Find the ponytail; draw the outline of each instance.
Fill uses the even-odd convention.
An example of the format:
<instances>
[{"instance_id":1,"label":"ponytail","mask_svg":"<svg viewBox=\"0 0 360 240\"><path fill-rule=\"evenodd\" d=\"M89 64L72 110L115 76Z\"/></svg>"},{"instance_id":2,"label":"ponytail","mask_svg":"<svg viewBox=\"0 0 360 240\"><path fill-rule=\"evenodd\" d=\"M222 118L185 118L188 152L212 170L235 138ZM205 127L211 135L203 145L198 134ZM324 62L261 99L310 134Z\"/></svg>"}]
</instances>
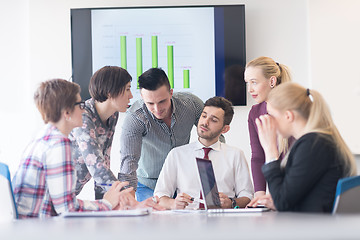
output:
<instances>
[{"instance_id":1,"label":"ponytail","mask_svg":"<svg viewBox=\"0 0 360 240\"><path fill-rule=\"evenodd\" d=\"M273 107L281 111L293 110L300 114L307 122L305 128L305 133L314 132L322 133L331 137L334 143L336 144L339 155L344 162L345 167L344 172L344 176L352 176L357 174L356 165L354 157L350 150L341 136L331 117L330 111L326 103L321 94L314 90L306 89L298 84L294 83L284 83L272 90L269 95L268 102ZM287 155L283 160L281 166L285 166L287 161Z\"/></svg>"},{"instance_id":2,"label":"ponytail","mask_svg":"<svg viewBox=\"0 0 360 240\"><path fill-rule=\"evenodd\" d=\"M289 69L286 65L282 64L278 64L278 66L280 70L280 74L277 78L277 84L275 85L278 85L282 83L289 82L291 82L291 75Z\"/></svg>"},{"instance_id":3,"label":"ponytail","mask_svg":"<svg viewBox=\"0 0 360 240\"><path fill-rule=\"evenodd\" d=\"M339 153L345 163L344 172L345 176L353 176L357 174L356 165L354 157L341 135L334 123L332 119L330 111L328 106L323 98L320 93L314 90L309 90L307 90L310 100L311 98L313 103L312 105L307 123L305 128L306 132L317 132L325 134L330 135L334 141L337 147Z\"/></svg>"}]
</instances>

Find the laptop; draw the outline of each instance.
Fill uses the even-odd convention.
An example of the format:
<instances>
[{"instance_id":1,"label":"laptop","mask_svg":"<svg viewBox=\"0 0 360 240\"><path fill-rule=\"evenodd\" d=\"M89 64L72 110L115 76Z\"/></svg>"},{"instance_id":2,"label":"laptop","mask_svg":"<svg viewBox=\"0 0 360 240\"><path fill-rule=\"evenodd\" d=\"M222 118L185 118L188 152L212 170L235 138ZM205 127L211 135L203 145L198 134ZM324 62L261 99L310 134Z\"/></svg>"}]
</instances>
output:
<instances>
[{"instance_id":1,"label":"laptop","mask_svg":"<svg viewBox=\"0 0 360 240\"><path fill-rule=\"evenodd\" d=\"M204 199L204 203L205 209L209 213L238 213L242 212L246 213L257 212L263 212L271 210L263 206L255 208L246 208L226 209L222 209L221 206L219 194L215 177L213 167L211 160L200 158L196 158L197 165L199 174L202 195Z\"/></svg>"}]
</instances>

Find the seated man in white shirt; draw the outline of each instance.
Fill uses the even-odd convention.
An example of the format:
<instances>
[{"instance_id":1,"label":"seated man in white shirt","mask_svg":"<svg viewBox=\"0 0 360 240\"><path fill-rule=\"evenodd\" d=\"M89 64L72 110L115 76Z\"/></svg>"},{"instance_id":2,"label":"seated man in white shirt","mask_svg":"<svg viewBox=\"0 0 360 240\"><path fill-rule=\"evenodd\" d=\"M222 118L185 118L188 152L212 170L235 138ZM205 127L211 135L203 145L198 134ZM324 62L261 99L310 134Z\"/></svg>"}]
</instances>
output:
<instances>
[{"instance_id":1,"label":"seated man in white shirt","mask_svg":"<svg viewBox=\"0 0 360 240\"><path fill-rule=\"evenodd\" d=\"M233 117L234 111L231 102L222 97L214 97L207 100L197 126L198 141L175 148L169 152L159 176L154 192L154 196L158 196L161 199L159 204L168 209L199 209L199 202L192 199L200 199L200 185L196 161L196 157L205 158L203 147L212 148L207 156L212 162L219 193L222 208L245 207L251 200L254 192L252 183L250 178L249 169L243 151L220 142L219 139L220 135L229 131L230 127L229 125ZM177 195L175 199L172 198L176 191Z\"/></svg>"}]
</instances>

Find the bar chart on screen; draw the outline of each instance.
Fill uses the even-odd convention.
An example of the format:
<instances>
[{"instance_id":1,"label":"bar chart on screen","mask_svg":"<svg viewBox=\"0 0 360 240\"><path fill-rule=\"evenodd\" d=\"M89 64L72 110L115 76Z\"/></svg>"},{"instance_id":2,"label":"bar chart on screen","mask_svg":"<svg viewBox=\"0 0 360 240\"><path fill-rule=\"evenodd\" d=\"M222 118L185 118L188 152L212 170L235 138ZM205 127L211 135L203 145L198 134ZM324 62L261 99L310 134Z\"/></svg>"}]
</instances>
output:
<instances>
[{"instance_id":1,"label":"bar chart on screen","mask_svg":"<svg viewBox=\"0 0 360 240\"><path fill-rule=\"evenodd\" d=\"M206 8L194 11L183 11L179 8L169 10L155 9L146 12L139 9L113 10L112 14L102 14L101 10L92 12L92 38L93 72L106 65L120 66L128 71L133 79L132 84L133 102L141 97L138 87L138 77L149 68L156 67L162 68L168 76L171 87L176 91L186 91L194 93L203 100L215 95L215 68L214 37L214 21L213 10Z\"/></svg>"},{"instance_id":2,"label":"bar chart on screen","mask_svg":"<svg viewBox=\"0 0 360 240\"><path fill-rule=\"evenodd\" d=\"M171 42L166 42L163 48L166 48L166 56L160 55L163 59L162 60L166 59L167 73L169 80L171 88L174 88L174 47L175 41ZM143 66L144 59L143 58L143 35L137 35L140 37L136 37L136 75L137 79L144 71ZM151 35L151 67L155 68L159 67L159 47L158 44L159 35ZM127 41L128 37L125 35L120 35L120 66L125 69L128 69L127 58ZM182 75L182 89L190 89L190 72L191 66L179 66L183 71L178 73ZM182 57L189 58L188 61L191 62L191 55ZM177 87L180 88L180 85Z\"/></svg>"}]
</instances>

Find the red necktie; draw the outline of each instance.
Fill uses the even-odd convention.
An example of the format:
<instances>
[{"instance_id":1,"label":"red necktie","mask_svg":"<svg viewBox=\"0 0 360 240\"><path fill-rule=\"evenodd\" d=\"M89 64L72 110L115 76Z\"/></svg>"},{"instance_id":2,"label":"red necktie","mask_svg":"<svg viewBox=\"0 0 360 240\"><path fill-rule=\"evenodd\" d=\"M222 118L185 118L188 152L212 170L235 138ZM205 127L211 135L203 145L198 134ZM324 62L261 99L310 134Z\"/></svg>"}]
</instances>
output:
<instances>
[{"instance_id":1,"label":"red necktie","mask_svg":"<svg viewBox=\"0 0 360 240\"><path fill-rule=\"evenodd\" d=\"M203 148L204 152L204 159L209 159L208 155L209 153L212 149L213 148L207 148L205 147Z\"/></svg>"},{"instance_id":2,"label":"red necktie","mask_svg":"<svg viewBox=\"0 0 360 240\"><path fill-rule=\"evenodd\" d=\"M205 147L203 148L204 152L204 157L202 158L207 159L209 159L208 155L209 153L212 149L213 148L207 148ZM201 209L205 209L205 207L203 203L199 203L199 208ZM201 201L203 199L201 191L200 192L200 197Z\"/></svg>"}]
</instances>

